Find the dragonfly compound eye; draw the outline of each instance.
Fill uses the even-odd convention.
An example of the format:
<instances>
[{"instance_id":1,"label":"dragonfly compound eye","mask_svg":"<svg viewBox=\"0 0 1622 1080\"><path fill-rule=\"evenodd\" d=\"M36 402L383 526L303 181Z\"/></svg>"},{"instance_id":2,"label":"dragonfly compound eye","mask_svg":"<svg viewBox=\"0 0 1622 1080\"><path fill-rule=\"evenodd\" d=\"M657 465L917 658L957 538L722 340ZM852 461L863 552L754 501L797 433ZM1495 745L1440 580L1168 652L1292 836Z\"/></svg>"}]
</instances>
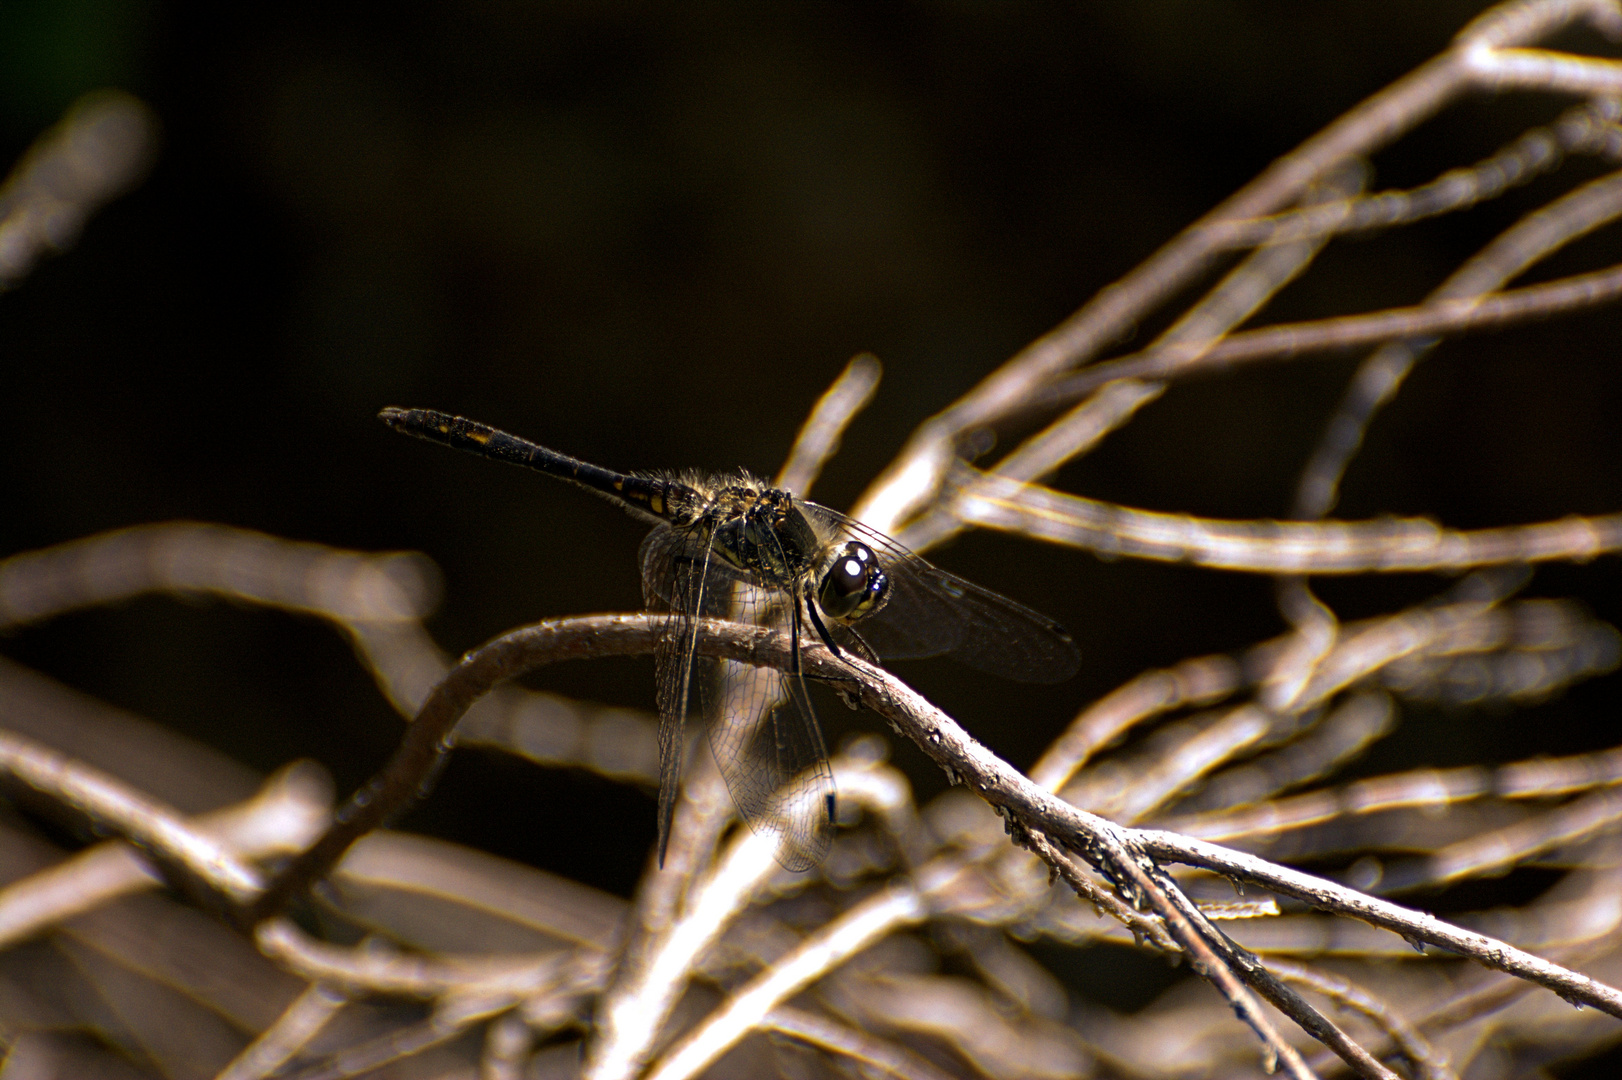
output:
<instances>
[{"instance_id":1,"label":"dragonfly compound eye","mask_svg":"<svg viewBox=\"0 0 1622 1080\"><path fill-rule=\"evenodd\" d=\"M824 573L818 588L818 605L829 618L845 622L854 622L878 610L887 596L889 582L871 548L860 542L852 541L845 544Z\"/></svg>"}]
</instances>

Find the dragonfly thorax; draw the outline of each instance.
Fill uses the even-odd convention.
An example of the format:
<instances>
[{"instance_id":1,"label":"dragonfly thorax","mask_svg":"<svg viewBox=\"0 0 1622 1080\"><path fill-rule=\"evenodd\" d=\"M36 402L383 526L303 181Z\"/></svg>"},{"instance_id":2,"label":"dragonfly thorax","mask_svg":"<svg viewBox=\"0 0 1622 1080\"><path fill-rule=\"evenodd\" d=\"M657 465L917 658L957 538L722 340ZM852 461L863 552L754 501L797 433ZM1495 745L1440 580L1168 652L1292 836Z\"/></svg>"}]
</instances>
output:
<instances>
[{"instance_id":1,"label":"dragonfly thorax","mask_svg":"<svg viewBox=\"0 0 1622 1080\"><path fill-rule=\"evenodd\" d=\"M816 534L788 492L771 488L761 489L738 485L724 488L710 510L712 551L730 564L751 574L762 585L789 589L815 567L821 546Z\"/></svg>"}]
</instances>

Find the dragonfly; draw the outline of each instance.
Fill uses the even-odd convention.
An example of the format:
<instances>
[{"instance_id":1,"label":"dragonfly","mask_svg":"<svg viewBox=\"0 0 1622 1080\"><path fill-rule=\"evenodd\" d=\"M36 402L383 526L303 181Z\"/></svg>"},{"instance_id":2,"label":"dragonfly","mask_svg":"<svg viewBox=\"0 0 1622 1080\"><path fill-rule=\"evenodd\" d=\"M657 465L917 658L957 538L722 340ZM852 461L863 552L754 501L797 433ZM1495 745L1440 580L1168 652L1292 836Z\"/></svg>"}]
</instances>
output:
<instances>
[{"instance_id":1,"label":"dragonfly","mask_svg":"<svg viewBox=\"0 0 1622 1080\"><path fill-rule=\"evenodd\" d=\"M619 472L590 464L472 420L434 410L388 408L378 414L395 431L548 474L606 498L652 526L639 551L644 601L650 613L665 615L654 646L659 723L658 863L664 862L684 759L688 721L701 723L739 815L754 830L778 836L777 861L791 872L812 869L827 855L837 817L835 787L826 747L801 667L800 643L819 640L835 657L873 662L946 655L983 671L1027 682L1061 682L1080 666L1076 644L1060 625L1028 607L942 570L853 518L764 483L745 472ZM697 655L701 618L720 618L789 632L792 666L786 671Z\"/></svg>"}]
</instances>

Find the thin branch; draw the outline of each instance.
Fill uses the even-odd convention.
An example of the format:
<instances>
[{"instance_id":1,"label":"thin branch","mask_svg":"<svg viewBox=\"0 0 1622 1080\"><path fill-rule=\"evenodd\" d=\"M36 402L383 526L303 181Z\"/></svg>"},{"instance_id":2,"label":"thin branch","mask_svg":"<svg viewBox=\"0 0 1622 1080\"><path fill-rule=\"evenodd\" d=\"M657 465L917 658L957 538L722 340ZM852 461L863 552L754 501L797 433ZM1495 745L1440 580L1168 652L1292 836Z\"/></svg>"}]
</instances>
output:
<instances>
[{"instance_id":1,"label":"thin branch","mask_svg":"<svg viewBox=\"0 0 1622 1080\"><path fill-rule=\"evenodd\" d=\"M86 849L65 860L0 888L0 948L12 945L47 928L129 892L162 884L164 878L131 846L121 841L107 841ZM296 763L274 774L250 801L189 820L188 827L223 844L243 859L289 854L303 849L326 825L329 815L330 783L324 773L307 763Z\"/></svg>"},{"instance_id":2,"label":"thin branch","mask_svg":"<svg viewBox=\"0 0 1622 1080\"><path fill-rule=\"evenodd\" d=\"M1453 336L1489 331L1611 303L1622 296L1622 264L1609 268L1473 298L1439 298L1417 305L1362 314L1282 324L1234 333L1193 359L1144 351L1092 365L1073 375L1056 380L1040 393L1032 406L1052 406L1079 399L1110 382L1122 379L1165 379L1227 370L1247 363L1282 361L1316 353L1339 352L1405 338Z\"/></svg>"},{"instance_id":3,"label":"thin branch","mask_svg":"<svg viewBox=\"0 0 1622 1080\"><path fill-rule=\"evenodd\" d=\"M284 1080L342 1080L372 1072L456 1039L474 1026L511 1007L509 1002L457 1002L438 1009L427 1020L406 1025L370 1041L349 1047L331 1055L324 1061L283 1075Z\"/></svg>"},{"instance_id":4,"label":"thin branch","mask_svg":"<svg viewBox=\"0 0 1622 1080\"><path fill-rule=\"evenodd\" d=\"M1484 566L1551 561L1586 561L1622 550L1622 513L1469 531L1448 530L1425 518L1388 518L1365 522L1234 521L1134 509L974 471L955 501L960 517L973 524L1089 551L1110 558L1124 556L1243 572L1332 574L1450 572Z\"/></svg>"},{"instance_id":5,"label":"thin branch","mask_svg":"<svg viewBox=\"0 0 1622 1080\"><path fill-rule=\"evenodd\" d=\"M448 668L448 662L420 624L438 602L438 569L421 555L394 553L375 555L286 540L250 530L192 522L172 522L119 529L0 560L0 630L25 625L84 608L117 602L147 593L207 594L319 617L334 623L354 641L366 666L396 710L410 716Z\"/></svg>"},{"instance_id":6,"label":"thin branch","mask_svg":"<svg viewBox=\"0 0 1622 1080\"><path fill-rule=\"evenodd\" d=\"M1057 846L1041 830L1027 830L1023 838L1026 845L1069 885L1078 898L1091 905L1100 916L1107 914L1129 930L1136 941L1146 940L1164 952L1180 955L1182 947L1170 936L1162 919L1145 915L1113 894L1098 887L1070 852Z\"/></svg>"},{"instance_id":7,"label":"thin branch","mask_svg":"<svg viewBox=\"0 0 1622 1080\"><path fill-rule=\"evenodd\" d=\"M1365 156L1429 119L1447 103L1475 86L1464 52L1485 41L1497 47L1528 43L1555 31L1594 6L1569 0L1539 0L1495 13L1470 29L1449 49L1354 107L1282 158L1052 330L994 371L952 406L920 427L896 460L861 498L854 516L887 533L934 497L953 459L956 439L963 433L1022 410L1039 387L1123 337L1145 313L1204 273L1223 249L1222 232L1230 222L1255 219L1274 213L1295 200L1313 183L1348 160Z\"/></svg>"},{"instance_id":8,"label":"thin branch","mask_svg":"<svg viewBox=\"0 0 1622 1080\"><path fill-rule=\"evenodd\" d=\"M1297 899L1311 907L1346 916L1395 932L1411 942L1427 943L1546 987L1571 1003L1591 1006L1622 1019L1622 991L1488 936L1468 931L1425 913L1380 900L1344 886L1229 849L1169 832L1142 830L1135 835L1146 851L1158 858L1201 867Z\"/></svg>"},{"instance_id":9,"label":"thin branch","mask_svg":"<svg viewBox=\"0 0 1622 1080\"><path fill-rule=\"evenodd\" d=\"M1169 898L1187 913L1224 965L1272 1005L1290 1018L1367 1080L1399 1080L1396 1074L1376 1060L1368 1051L1292 990L1279 981L1255 956L1244 950L1211 924L1163 871L1160 876Z\"/></svg>"},{"instance_id":10,"label":"thin branch","mask_svg":"<svg viewBox=\"0 0 1622 1080\"><path fill-rule=\"evenodd\" d=\"M1453 273L1427 298L1432 301L1474 300L1503 288L1507 283L1561 248L1622 215L1622 172L1615 172L1583 185L1517 220ZM1361 364L1300 478L1292 511L1294 517L1311 519L1326 516L1337 502L1340 483L1375 414L1393 398L1413 368L1436 344L1435 340L1409 339L1385 344Z\"/></svg>"},{"instance_id":11,"label":"thin branch","mask_svg":"<svg viewBox=\"0 0 1622 1080\"><path fill-rule=\"evenodd\" d=\"M670 1014L702 954L748 904L765 878L776 871L775 855L781 838L776 834L746 830L739 835L692 900L687 914L658 940L657 947L638 968L638 979L618 981L598 1014L597 1035L588 1052L583 1074L592 1080L623 1080L637 1074L653 1050L658 1032Z\"/></svg>"},{"instance_id":12,"label":"thin branch","mask_svg":"<svg viewBox=\"0 0 1622 1080\"><path fill-rule=\"evenodd\" d=\"M340 809L333 824L318 841L288 865L240 916L250 925L280 912L286 904L326 875L354 842L418 799L454 745L454 727L472 704L501 682L534 667L558 661L612 655L636 655L652 652L660 620L641 616L598 616L538 624L513 631L464 656L429 696L386 766Z\"/></svg>"},{"instance_id":13,"label":"thin branch","mask_svg":"<svg viewBox=\"0 0 1622 1080\"><path fill-rule=\"evenodd\" d=\"M1389 695L1380 691L1359 692L1340 702L1308 729L1299 733L1283 748L1217 774L1181 805L1191 810L1250 806L1277 795L1280 791L1326 775L1367 749L1370 744L1389 733L1396 724L1397 714Z\"/></svg>"},{"instance_id":14,"label":"thin branch","mask_svg":"<svg viewBox=\"0 0 1622 1080\"><path fill-rule=\"evenodd\" d=\"M1558 759L1540 759L1492 768L1472 766L1444 770L1424 769L1356 781L1342 787L1318 790L1253 806L1237 806L1173 818L1163 824L1172 831L1217 842L1245 839L1254 844L1288 831L1320 826L1344 817L1371 815L1405 809L1443 808L1462 802L1490 797L1509 800L1551 798L1597 787L1608 787L1622 782L1622 751L1615 750Z\"/></svg>"},{"instance_id":15,"label":"thin branch","mask_svg":"<svg viewBox=\"0 0 1622 1080\"><path fill-rule=\"evenodd\" d=\"M278 1071L314 1039L349 1001L346 996L322 984L312 984L290 1004L278 1019L247 1046L217 1075L216 1080L262 1080Z\"/></svg>"},{"instance_id":16,"label":"thin branch","mask_svg":"<svg viewBox=\"0 0 1622 1080\"><path fill-rule=\"evenodd\" d=\"M658 867L653 856L641 878L627 925L628 940L596 1006L602 1016L623 1014L635 1021L627 1002L647 992L656 958L666 950L666 941L705 869L712 865L723 831L732 814L731 798L712 753L686 755L692 764L682 782L663 868ZM600 1042L586 1048L592 1054L601 1054ZM638 1056L621 1051L620 1057Z\"/></svg>"},{"instance_id":17,"label":"thin branch","mask_svg":"<svg viewBox=\"0 0 1622 1080\"><path fill-rule=\"evenodd\" d=\"M1514 0L1495 4L1465 26L1455 37L1455 44L1492 48L1500 48L1559 31L1576 22L1586 21L1607 34L1617 25L1615 0Z\"/></svg>"},{"instance_id":18,"label":"thin branch","mask_svg":"<svg viewBox=\"0 0 1622 1080\"><path fill-rule=\"evenodd\" d=\"M1622 818L1622 791L1610 786L1590 793L1568 804L1507 827L1483 833L1449 845L1416 861L1417 865L1388 867L1381 879L1381 892L1390 893L1416 888L1445 886L1465 878L1494 876L1550 852L1573 845L1600 832L1613 829Z\"/></svg>"},{"instance_id":19,"label":"thin branch","mask_svg":"<svg viewBox=\"0 0 1622 1080\"><path fill-rule=\"evenodd\" d=\"M1110 809L1110 816L1126 824L1136 824L1172 800L1180 793L1240 755L1260 744L1274 725L1274 717L1251 703L1228 710L1210 725L1181 742L1172 752L1159 755Z\"/></svg>"},{"instance_id":20,"label":"thin branch","mask_svg":"<svg viewBox=\"0 0 1622 1080\"><path fill-rule=\"evenodd\" d=\"M779 1005L763 1019L762 1027L850 1059L873 1070L904 1080L953 1080L952 1076L900 1044L877 1038L861 1030L803 1010Z\"/></svg>"},{"instance_id":21,"label":"thin branch","mask_svg":"<svg viewBox=\"0 0 1622 1080\"><path fill-rule=\"evenodd\" d=\"M121 91L100 91L78 99L61 122L39 137L0 189L0 290L15 287L45 254L72 248L91 214L144 178L157 144L157 119L141 101Z\"/></svg>"},{"instance_id":22,"label":"thin branch","mask_svg":"<svg viewBox=\"0 0 1622 1080\"><path fill-rule=\"evenodd\" d=\"M1314 990L1340 1005L1355 1010L1371 1020L1419 1071L1424 1080L1457 1080L1457 1075L1447 1062L1403 1015L1400 1010L1353 983L1336 975L1287 960L1270 958L1265 965L1279 978Z\"/></svg>"},{"instance_id":23,"label":"thin branch","mask_svg":"<svg viewBox=\"0 0 1622 1080\"><path fill-rule=\"evenodd\" d=\"M451 994L521 997L560 988L576 992L592 987L602 978L606 964L602 952L585 946L533 955L423 956L398 952L380 941L369 941L358 947L339 946L312 938L287 919L275 917L255 928L255 940L263 954L299 976L354 996L373 994L431 999Z\"/></svg>"},{"instance_id":24,"label":"thin branch","mask_svg":"<svg viewBox=\"0 0 1622 1080\"><path fill-rule=\"evenodd\" d=\"M1149 346L1152 353L1196 358L1264 306L1279 290L1306 271L1329 240L1325 235L1253 250ZM1078 405L1021 444L994 467L996 475L1014 481L1030 481L1047 474L1094 447L1112 431L1126 424L1137 412L1154 401L1167 389L1164 381L1129 381L1116 382ZM922 552L963 531L964 523L948 499L919 516L895 537L902 545ZM1308 205L1337 200L1362 185L1365 170L1349 168L1327 178L1302 199Z\"/></svg>"},{"instance_id":25,"label":"thin branch","mask_svg":"<svg viewBox=\"0 0 1622 1080\"><path fill-rule=\"evenodd\" d=\"M862 354L852 359L833 384L819 399L797 435L788 458L774 481L774 485L805 498L828 460L838 451L844 430L871 400L882 374L878 360L869 354Z\"/></svg>"},{"instance_id":26,"label":"thin branch","mask_svg":"<svg viewBox=\"0 0 1622 1080\"><path fill-rule=\"evenodd\" d=\"M0 628L16 627L88 607L118 602L151 591L202 592L348 622L410 622L426 617L437 603L438 573L422 556L396 553L380 555L356 553L312 543L290 541L245 529L192 522L174 522L116 530L0 560Z\"/></svg>"},{"instance_id":27,"label":"thin branch","mask_svg":"<svg viewBox=\"0 0 1622 1080\"><path fill-rule=\"evenodd\" d=\"M1412 189L1375 192L1324 205L1286 211L1248 222L1236 221L1215 229L1227 234L1227 245L1240 248L1332 232L1339 236L1413 222L1470 207L1530 181L1562 164L1568 152L1608 153L1606 135L1614 130L1618 115L1617 98L1603 98L1574 107L1549 126L1527 130L1499 152L1471 166L1451 169L1431 182Z\"/></svg>"},{"instance_id":28,"label":"thin branch","mask_svg":"<svg viewBox=\"0 0 1622 1080\"><path fill-rule=\"evenodd\" d=\"M1459 954L1541 984L1571 1001L1589 1005L1622 1019L1622 991L1519 950L1501 941L1455 927L1431 916L1369 897L1338 884L1207 843L1155 830L1126 830L1062 802L996 758L945 715L886 672L847 658L844 667L859 670L863 703L894 724L934 760L987 800L1082 851L1106 838L1120 837L1155 857L1196 865L1308 902L1312 906L1353 917ZM824 678L832 672L816 649L806 654L813 671Z\"/></svg>"},{"instance_id":29,"label":"thin branch","mask_svg":"<svg viewBox=\"0 0 1622 1080\"><path fill-rule=\"evenodd\" d=\"M861 497L852 515L883 532L895 535L900 524L934 499L956 457L956 442L963 434L1023 411L1040 390L1067 368L1085 363L1111 343L1125 337L1150 310L1207 271L1225 249L1225 233L1232 223L1265 217L1296 201L1309 187L1347 162L1367 156L1427 120L1450 101L1482 85L1482 51L1529 44L1579 19L1615 9L1610 0L1532 0L1498 6L1459 35L1452 47L1354 107L1286 155L1056 327L995 370L949 408L920 426L897 458Z\"/></svg>"},{"instance_id":30,"label":"thin branch","mask_svg":"<svg viewBox=\"0 0 1622 1080\"><path fill-rule=\"evenodd\" d=\"M1162 714L1182 708L1206 705L1223 699L1241 688L1246 680L1239 664L1226 655L1193 658L1168 669L1145 672L1086 708L1049 747L1029 773L1032 781L1049 790L1060 791L1092 756L1134 726Z\"/></svg>"},{"instance_id":31,"label":"thin branch","mask_svg":"<svg viewBox=\"0 0 1622 1080\"><path fill-rule=\"evenodd\" d=\"M686 1080L699 1074L789 998L838 963L901 926L921 921L929 912L918 892L909 886L884 889L850 909L734 993L704 1021L683 1035L665 1054L649 1075L649 1080Z\"/></svg>"},{"instance_id":32,"label":"thin branch","mask_svg":"<svg viewBox=\"0 0 1622 1080\"><path fill-rule=\"evenodd\" d=\"M1175 939L1189 958L1192 969L1216 987L1238 1016L1258 1034L1269 1053L1268 1072L1281 1063L1289 1075L1300 1080L1316 1076L1296 1050L1281 1038L1255 998L1241 981L1241 969L1231 962L1231 957L1218 956L1218 939L1227 940L1213 928L1169 877L1152 865L1144 865L1126 837L1111 828L1088 840L1113 875L1118 875L1124 886L1155 909L1165 923L1168 934ZM1326 1022L1306 1028L1322 1039L1318 1029L1333 1027ZM1369 1080L1394 1080L1396 1078L1368 1072ZM1333 1041L1337 1052L1348 1041L1343 1037Z\"/></svg>"},{"instance_id":33,"label":"thin branch","mask_svg":"<svg viewBox=\"0 0 1622 1080\"><path fill-rule=\"evenodd\" d=\"M1475 47L1465 50L1466 63L1473 79L1484 88L1496 91L1513 88L1523 88L1586 96L1622 94L1622 65L1615 62L1557 52L1552 50Z\"/></svg>"},{"instance_id":34,"label":"thin branch","mask_svg":"<svg viewBox=\"0 0 1622 1080\"><path fill-rule=\"evenodd\" d=\"M0 730L0 774L60 807L84 816L98 829L118 835L141 849L175 886L212 908L224 908L249 902L262 888L260 873L228 847L199 830L175 810L112 776L15 732Z\"/></svg>"},{"instance_id":35,"label":"thin branch","mask_svg":"<svg viewBox=\"0 0 1622 1080\"><path fill-rule=\"evenodd\" d=\"M614 1080L635 1075L655 1049L658 1035L704 955L712 949L727 929L779 874L775 856L780 836L744 830L714 864L710 874L690 891L683 914L657 933L648 935L633 965L624 966L595 1011L598 1018L596 1038L588 1045L584 1074L594 1080ZM859 805L878 812L896 832L897 844L904 853L919 846L910 833L916 824L910 813L910 793L899 773L885 778L870 764L860 768L843 754L832 762L836 786L844 805Z\"/></svg>"}]
</instances>

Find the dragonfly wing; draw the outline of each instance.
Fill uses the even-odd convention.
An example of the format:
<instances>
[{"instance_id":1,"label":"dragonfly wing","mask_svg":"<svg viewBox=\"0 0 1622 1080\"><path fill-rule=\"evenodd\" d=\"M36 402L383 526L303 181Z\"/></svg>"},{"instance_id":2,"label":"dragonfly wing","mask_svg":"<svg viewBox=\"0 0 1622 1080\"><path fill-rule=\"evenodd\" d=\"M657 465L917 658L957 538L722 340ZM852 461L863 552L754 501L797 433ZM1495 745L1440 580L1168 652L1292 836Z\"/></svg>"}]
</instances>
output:
<instances>
[{"instance_id":1,"label":"dragonfly wing","mask_svg":"<svg viewBox=\"0 0 1622 1080\"><path fill-rule=\"evenodd\" d=\"M753 830L781 836L777 860L792 871L807 870L821 862L831 841L833 784L825 746L802 680L768 668L696 655L697 617L726 618L755 625L782 624L788 617L788 607L781 594L752 585L712 553L709 541L666 526L655 529L642 544L644 596L650 611L668 613L655 647L660 752L659 851L662 865L682 775L687 717L696 716L704 723L712 750L741 817Z\"/></svg>"},{"instance_id":2,"label":"dragonfly wing","mask_svg":"<svg viewBox=\"0 0 1622 1080\"><path fill-rule=\"evenodd\" d=\"M802 677L734 661L718 661L705 687L709 742L739 813L754 831L780 836L777 860L789 871L806 871L822 862L831 842L834 811L834 786L826 748ZM739 585L737 592L761 590ZM751 606L746 598L738 607Z\"/></svg>"},{"instance_id":3,"label":"dragonfly wing","mask_svg":"<svg viewBox=\"0 0 1622 1080\"><path fill-rule=\"evenodd\" d=\"M646 537L640 549L645 604L651 613L667 615L658 631L654 650L659 717L660 781L658 816L658 862L663 865L684 767L687 717L703 711L701 684L708 675L708 662L695 656L696 619L723 614L730 576L717 569L708 534L696 534L660 525Z\"/></svg>"},{"instance_id":4,"label":"dragonfly wing","mask_svg":"<svg viewBox=\"0 0 1622 1080\"><path fill-rule=\"evenodd\" d=\"M645 538L640 551L643 573L644 601L650 613L667 615L657 632L654 652L659 722L660 779L657 823L658 863L663 868L684 763L685 723L691 692L691 653L684 647L693 627L690 610L703 603L702 573L695 573L692 558L678 555L688 546L687 539L667 526L659 526Z\"/></svg>"},{"instance_id":5,"label":"dragonfly wing","mask_svg":"<svg viewBox=\"0 0 1622 1080\"><path fill-rule=\"evenodd\" d=\"M900 659L947 655L979 670L1027 682L1058 682L1070 678L1079 666L1079 655L1069 634L1055 621L1015 601L942 570L878 532L825 507L807 503L802 509L830 535L859 540L873 549L890 582L889 596L881 610L851 627L884 659Z\"/></svg>"}]
</instances>

